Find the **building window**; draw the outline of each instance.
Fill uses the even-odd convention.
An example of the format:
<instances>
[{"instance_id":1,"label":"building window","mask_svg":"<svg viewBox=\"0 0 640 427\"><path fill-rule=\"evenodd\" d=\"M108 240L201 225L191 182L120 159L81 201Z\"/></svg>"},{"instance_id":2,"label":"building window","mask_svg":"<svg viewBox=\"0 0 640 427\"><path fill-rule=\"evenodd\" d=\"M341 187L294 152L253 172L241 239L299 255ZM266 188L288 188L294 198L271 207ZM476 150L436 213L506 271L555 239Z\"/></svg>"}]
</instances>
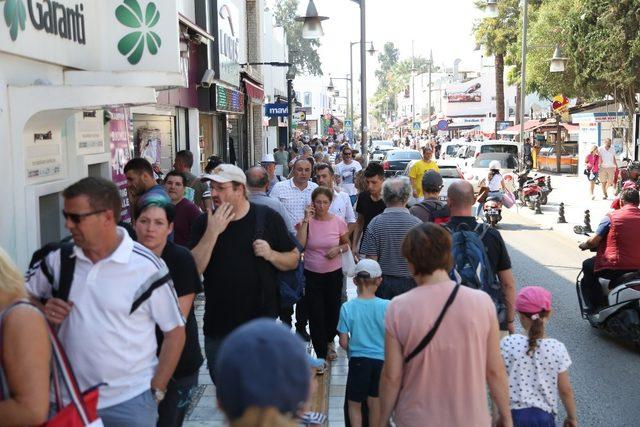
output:
<instances>
[{"instance_id":1,"label":"building window","mask_svg":"<svg viewBox=\"0 0 640 427\"><path fill-rule=\"evenodd\" d=\"M305 92L304 95L304 104L307 108L308 107L312 106L312 93L308 92Z\"/></svg>"}]
</instances>

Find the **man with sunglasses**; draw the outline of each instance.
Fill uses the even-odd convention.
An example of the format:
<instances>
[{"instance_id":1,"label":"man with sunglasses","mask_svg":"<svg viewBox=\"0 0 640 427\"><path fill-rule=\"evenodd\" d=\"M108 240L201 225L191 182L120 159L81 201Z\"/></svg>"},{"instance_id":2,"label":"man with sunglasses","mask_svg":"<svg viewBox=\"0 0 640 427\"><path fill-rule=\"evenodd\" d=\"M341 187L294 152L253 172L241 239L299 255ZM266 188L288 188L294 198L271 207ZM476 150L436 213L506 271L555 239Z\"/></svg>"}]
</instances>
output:
<instances>
[{"instance_id":1,"label":"man with sunglasses","mask_svg":"<svg viewBox=\"0 0 640 427\"><path fill-rule=\"evenodd\" d=\"M355 185L355 177L356 173L363 169L359 162L353 160L353 150L347 145L345 145L341 154L342 161L336 165L335 170L336 174L342 178L342 183L341 185L344 190L350 197L352 205L354 204L357 198L357 191Z\"/></svg>"},{"instance_id":2,"label":"man with sunglasses","mask_svg":"<svg viewBox=\"0 0 640 427\"><path fill-rule=\"evenodd\" d=\"M292 270L297 267L300 254L280 215L272 209L249 202L245 172L236 166L224 163L213 170L211 188L212 197L216 210L203 213L193 225L189 246L192 251L199 273L204 275L204 288L206 300L203 324L205 351L211 377L215 384L214 368L216 364L217 354L223 339L237 327L251 320L261 317L277 317L280 306L279 285L276 272Z\"/></svg>"},{"instance_id":3,"label":"man with sunglasses","mask_svg":"<svg viewBox=\"0 0 640 427\"><path fill-rule=\"evenodd\" d=\"M47 300L43 310L49 322L59 326L58 334L82 391L100 384L98 412L105 426L155 427L157 419L157 404L162 400L181 354L185 339L185 322L180 311L170 275L164 262L148 249L131 239L123 228L117 226L121 211L121 199L117 187L111 182L101 178L87 177L66 188L63 193L65 225L70 232L74 242L71 257L74 267L68 295L60 295L61 267L63 260L62 249L52 251L27 273L27 290L34 298ZM155 333L156 325L161 329L164 339L160 354L156 357L157 343Z\"/></svg>"}]
</instances>

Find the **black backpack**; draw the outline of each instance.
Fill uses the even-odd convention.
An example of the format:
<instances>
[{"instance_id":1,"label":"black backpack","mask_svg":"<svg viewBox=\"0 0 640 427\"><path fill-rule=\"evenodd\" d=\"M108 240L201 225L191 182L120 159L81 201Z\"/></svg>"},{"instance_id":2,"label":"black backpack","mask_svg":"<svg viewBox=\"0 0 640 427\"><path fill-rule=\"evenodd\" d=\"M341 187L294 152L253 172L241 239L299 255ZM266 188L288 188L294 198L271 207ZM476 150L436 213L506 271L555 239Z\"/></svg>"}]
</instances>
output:
<instances>
[{"instance_id":1,"label":"black backpack","mask_svg":"<svg viewBox=\"0 0 640 427\"><path fill-rule=\"evenodd\" d=\"M73 251L74 245L73 241L69 237L57 242L49 243L34 252L29 264L29 271L28 276L32 274L39 267L52 286L52 297L61 299L67 302L73 279L76 259ZM60 251L60 273L57 281L47 266L45 259L47 255L59 249Z\"/></svg>"},{"instance_id":2,"label":"black backpack","mask_svg":"<svg viewBox=\"0 0 640 427\"><path fill-rule=\"evenodd\" d=\"M423 209L427 211L429 215L429 221L438 224L445 224L449 222L450 216L450 210L447 204L440 201L434 200L424 200L424 201L416 205Z\"/></svg>"}]
</instances>

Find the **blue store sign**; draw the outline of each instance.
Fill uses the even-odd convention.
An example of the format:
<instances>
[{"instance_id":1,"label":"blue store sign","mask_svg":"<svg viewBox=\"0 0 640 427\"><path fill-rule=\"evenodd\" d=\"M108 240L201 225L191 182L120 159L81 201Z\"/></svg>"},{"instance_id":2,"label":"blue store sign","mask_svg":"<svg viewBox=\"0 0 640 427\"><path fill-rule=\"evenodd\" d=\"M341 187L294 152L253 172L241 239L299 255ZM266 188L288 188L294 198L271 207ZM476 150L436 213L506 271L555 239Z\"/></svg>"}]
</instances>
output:
<instances>
[{"instance_id":1,"label":"blue store sign","mask_svg":"<svg viewBox=\"0 0 640 427\"><path fill-rule=\"evenodd\" d=\"M271 104L265 104L265 116L270 117L288 117L288 103L273 103Z\"/></svg>"}]
</instances>

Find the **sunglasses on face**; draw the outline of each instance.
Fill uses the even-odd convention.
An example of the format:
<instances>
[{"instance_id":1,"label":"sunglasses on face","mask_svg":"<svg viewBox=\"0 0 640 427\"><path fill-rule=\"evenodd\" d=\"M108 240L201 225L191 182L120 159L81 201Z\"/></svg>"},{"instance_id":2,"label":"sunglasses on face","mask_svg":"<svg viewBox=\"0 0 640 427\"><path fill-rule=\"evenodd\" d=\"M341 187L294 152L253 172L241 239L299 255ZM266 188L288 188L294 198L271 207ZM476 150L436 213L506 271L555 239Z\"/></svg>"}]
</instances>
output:
<instances>
[{"instance_id":1,"label":"sunglasses on face","mask_svg":"<svg viewBox=\"0 0 640 427\"><path fill-rule=\"evenodd\" d=\"M69 220L73 223L75 224L79 224L84 218L101 213L106 211L106 208L101 210L94 211L92 212L79 214L75 213L70 213L63 210L62 209L62 214L65 219L65 220Z\"/></svg>"}]
</instances>

